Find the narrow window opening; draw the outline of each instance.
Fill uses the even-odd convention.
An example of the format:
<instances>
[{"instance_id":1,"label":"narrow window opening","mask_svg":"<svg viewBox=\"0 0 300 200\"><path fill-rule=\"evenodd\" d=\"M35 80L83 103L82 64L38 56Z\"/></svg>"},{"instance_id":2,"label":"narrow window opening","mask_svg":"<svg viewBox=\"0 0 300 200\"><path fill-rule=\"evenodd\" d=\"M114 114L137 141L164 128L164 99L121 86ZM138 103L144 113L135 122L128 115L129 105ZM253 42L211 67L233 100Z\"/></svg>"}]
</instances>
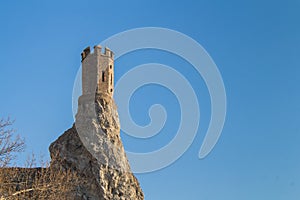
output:
<instances>
[{"instance_id":1,"label":"narrow window opening","mask_svg":"<svg viewBox=\"0 0 300 200\"><path fill-rule=\"evenodd\" d=\"M110 85L112 85L113 78L111 73L110 81Z\"/></svg>"},{"instance_id":2,"label":"narrow window opening","mask_svg":"<svg viewBox=\"0 0 300 200\"><path fill-rule=\"evenodd\" d=\"M112 65L110 65L110 69L112 69Z\"/></svg>"},{"instance_id":3,"label":"narrow window opening","mask_svg":"<svg viewBox=\"0 0 300 200\"><path fill-rule=\"evenodd\" d=\"M110 89L110 92L114 91L112 90L114 89Z\"/></svg>"},{"instance_id":4,"label":"narrow window opening","mask_svg":"<svg viewBox=\"0 0 300 200\"><path fill-rule=\"evenodd\" d=\"M105 82L105 73L106 72L102 71L102 82Z\"/></svg>"}]
</instances>

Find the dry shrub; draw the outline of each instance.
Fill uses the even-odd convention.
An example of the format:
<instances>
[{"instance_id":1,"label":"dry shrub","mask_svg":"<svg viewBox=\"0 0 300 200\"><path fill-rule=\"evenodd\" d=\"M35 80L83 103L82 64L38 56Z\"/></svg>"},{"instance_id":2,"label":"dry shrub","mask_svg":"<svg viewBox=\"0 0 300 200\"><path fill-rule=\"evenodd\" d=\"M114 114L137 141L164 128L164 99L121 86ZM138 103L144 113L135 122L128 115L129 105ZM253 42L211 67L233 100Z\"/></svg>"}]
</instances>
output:
<instances>
[{"instance_id":1,"label":"dry shrub","mask_svg":"<svg viewBox=\"0 0 300 200\"><path fill-rule=\"evenodd\" d=\"M23 199L55 200L60 199L76 199L78 189L78 185L80 185L80 180L76 172L69 170L57 170L49 167L43 168L20 168L15 167L11 168L0 168L0 200Z\"/></svg>"}]
</instances>

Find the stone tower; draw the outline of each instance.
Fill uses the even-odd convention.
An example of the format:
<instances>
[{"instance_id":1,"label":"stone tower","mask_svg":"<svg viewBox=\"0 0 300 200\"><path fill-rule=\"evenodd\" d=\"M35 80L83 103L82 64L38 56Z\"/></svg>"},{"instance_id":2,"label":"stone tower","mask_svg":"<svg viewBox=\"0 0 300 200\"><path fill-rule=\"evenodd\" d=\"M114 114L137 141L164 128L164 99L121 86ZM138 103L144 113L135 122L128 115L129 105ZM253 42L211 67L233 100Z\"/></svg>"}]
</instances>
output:
<instances>
[{"instance_id":1,"label":"stone tower","mask_svg":"<svg viewBox=\"0 0 300 200\"><path fill-rule=\"evenodd\" d=\"M120 137L120 124L116 105L113 98L114 83L114 61L113 52L106 47L102 53L100 46L95 46L93 51L88 47L81 53L82 61L82 94L78 100L78 107L75 122L71 128L66 131L54 142L49 147L51 158L51 168L59 170L71 170L76 172L79 176L80 184L77 185L75 196L76 198L70 197L70 199L83 200L144 200L144 196L138 181L132 172Z\"/></svg>"},{"instance_id":2,"label":"stone tower","mask_svg":"<svg viewBox=\"0 0 300 200\"><path fill-rule=\"evenodd\" d=\"M103 54L101 46L94 46L94 50L92 53L89 46L81 53L82 61L82 95L86 95L98 93L105 93L111 96L113 95L114 85L114 56L112 51L105 47Z\"/></svg>"},{"instance_id":3,"label":"stone tower","mask_svg":"<svg viewBox=\"0 0 300 200\"><path fill-rule=\"evenodd\" d=\"M75 122L72 127L67 130L49 146L51 161L49 168L14 168L0 169L0 173L2 180L9 181L4 184L0 183L0 199L21 199L25 200L40 199L90 200L144 200L144 195L138 181L132 172L120 137L120 126L117 108L112 96L113 92L113 54L107 47L102 54L100 46L94 46L94 52L91 52L89 47L84 50L82 54L82 94L78 100L78 109ZM62 174L59 172L66 172L66 175Z\"/></svg>"}]
</instances>

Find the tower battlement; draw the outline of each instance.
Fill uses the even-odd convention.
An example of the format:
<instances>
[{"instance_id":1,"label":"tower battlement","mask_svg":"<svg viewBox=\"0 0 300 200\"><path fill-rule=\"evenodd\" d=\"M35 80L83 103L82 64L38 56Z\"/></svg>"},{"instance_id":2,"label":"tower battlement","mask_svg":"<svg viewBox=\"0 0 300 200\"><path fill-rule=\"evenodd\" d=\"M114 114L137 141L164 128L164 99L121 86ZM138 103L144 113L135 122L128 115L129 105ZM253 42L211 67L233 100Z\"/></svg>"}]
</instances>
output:
<instances>
[{"instance_id":1,"label":"tower battlement","mask_svg":"<svg viewBox=\"0 0 300 200\"><path fill-rule=\"evenodd\" d=\"M94 53L96 52L98 55L107 56L113 59L114 58L114 54L110 49L106 47L105 46L103 54L102 52L102 47L100 45L96 45L95 47L94 45ZM90 54L94 54L91 51L90 47L86 47L88 48L85 48L81 54L82 61Z\"/></svg>"},{"instance_id":2,"label":"tower battlement","mask_svg":"<svg viewBox=\"0 0 300 200\"><path fill-rule=\"evenodd\" d=\"M102 47L98 45L95 45L92 53L90 47L85 48L81 54L82 61L82 93L83 95L99 93L108 94L111 96L113 95L114 85L114 55L112 51L106 47L104 48L104 52L102 52Z\"/></svg>"}]
</instances>

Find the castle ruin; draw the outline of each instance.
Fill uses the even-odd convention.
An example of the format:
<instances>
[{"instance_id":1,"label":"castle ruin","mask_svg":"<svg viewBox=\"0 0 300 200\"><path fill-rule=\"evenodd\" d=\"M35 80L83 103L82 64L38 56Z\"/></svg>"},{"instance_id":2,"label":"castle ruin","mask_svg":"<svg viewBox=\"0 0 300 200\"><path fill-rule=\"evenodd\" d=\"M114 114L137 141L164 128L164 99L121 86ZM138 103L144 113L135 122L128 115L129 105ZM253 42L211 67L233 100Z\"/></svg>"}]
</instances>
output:
<instances>
[{"instance_id":1,"label":"castle ruin","mask_svg":"<svg viewBox=\"0 0 300 200\"><path fill-rule=\"evenodd\" d=\"M92 53L90 47L85 48L81 54L82 60L82 95L93 95L96 93L105 93L111 96L113 95L114 85L114 56L113 52L109 49L105 47L103 53L101 46L97 45L98 46L94 46L94 50Z\"/></svg>"}]
</instances>

